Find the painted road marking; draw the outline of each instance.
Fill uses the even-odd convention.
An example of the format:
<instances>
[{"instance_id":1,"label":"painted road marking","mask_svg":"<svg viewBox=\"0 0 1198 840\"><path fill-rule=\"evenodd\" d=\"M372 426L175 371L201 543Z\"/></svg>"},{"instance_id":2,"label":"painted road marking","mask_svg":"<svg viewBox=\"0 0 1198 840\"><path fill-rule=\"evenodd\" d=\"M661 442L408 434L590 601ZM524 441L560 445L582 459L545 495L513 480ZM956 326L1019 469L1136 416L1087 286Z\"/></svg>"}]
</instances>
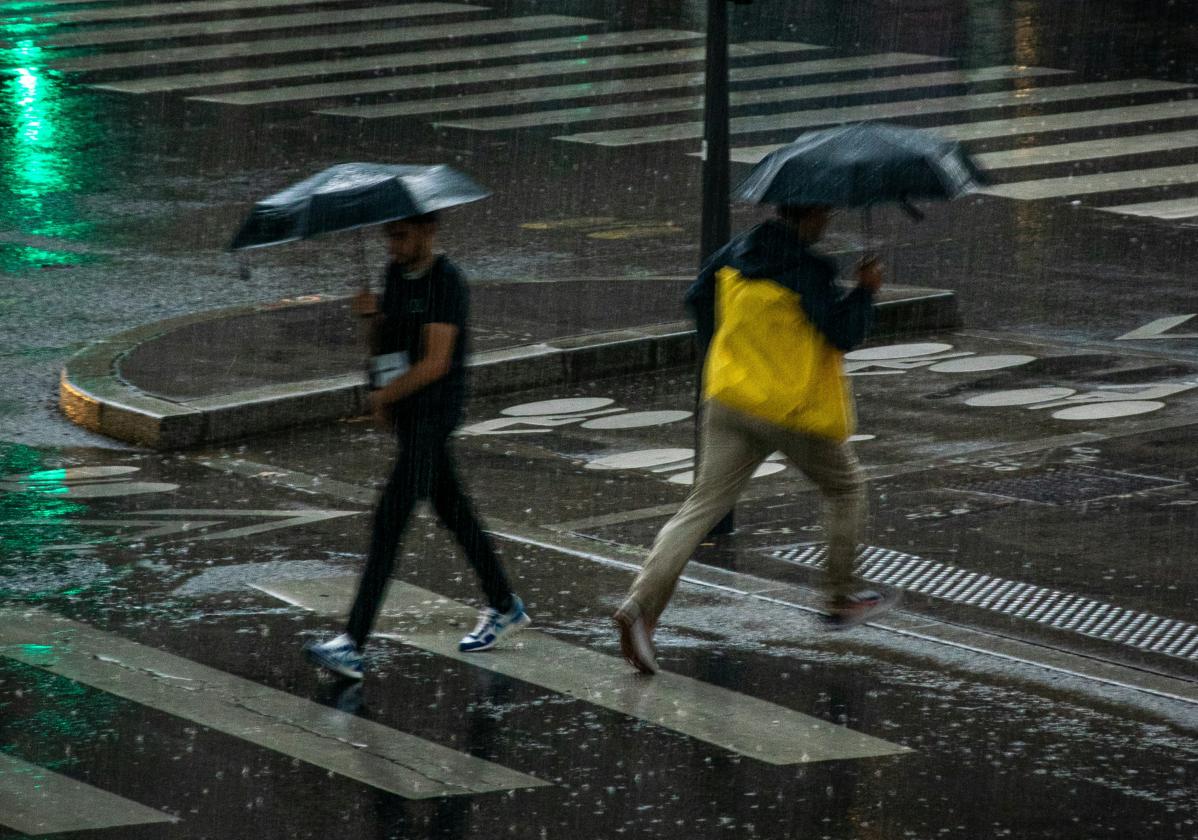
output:
<instances>
[{"instance_id":1,"label":"painted road marking","mask_svg":"<svg viewBox=\"0 0 1198 840\"><path fill-rule=\"evenodd\" d=\"M1193 683L1122 666L961 626L946 625L923 617L893 612L870 625L909 638L1002 659L1059 674L1103 684L1194 705L1198 703L1198 692ZM492 535L501 539L637 574L642 566L623 558L646 555L644 550L625 545L620 555L599 553L594 542L565 532L586 527L587 521L540 526L504 522L490 518ZM733 596L780 605L814 614L823 611L822 601L810 591L692 561L680 581ZM239 459L199 457L197 463L217 471L254 477L273 485L358 502L374 499L374 491L347 483ZM1015 457L1059 448L1190 426L1192 418L1145 423L1117 434L1087 432L1053 436L1030 441L989 447L971 454L983 456ZM611 514L591 520L590 524L616 524L673 515L678 509L678 503ZM950 465L956 458L941 458L866 470L872 479L917 473ZM757 500L750 491L744 501Z\"/></svg>"},{"instance_id":2,"label":"painted road marking","mask_svg":"<svg viewBox=\"0 0 1198 840\"><path fill-rule=\"evenodd\" d=\"M420 113L466 111L474 109L537 103L566 99L579 99L633 92L641 92L703 85L705 78L704 74L689 73L652 77L534 88L480 95L403 103L386 103L329 109L321 113L369 119L411 115ZM781 78L797 78L807 75L823 75L854 70L949 62L949 59L901 53L891 53L882 55L839 59L811 60L772 65L730 68L729 75L732 82Z\"/></svg>"},{"instance_id":3,"label":"painted road marking","mask_svg":"<svg viewBox=\"0 0 1198 840\"><path fill-rule=\"evenodd\" d=\"M962 141L983 140L1032 134L1198 117L1198 100L1174 100L1168 102L1146 105L1110 108L999 120L990 120L971 123L934 126L927 129L949 139ZM732 149L731 160L741 163L754 164L784 144L773 143Z\"/></svg>"},{"instance_id":4,"label":"painted road marking","mask_svg":"<svg viewBox=\"0 0 1198 840\"><path fill-rule=\"evenodd\" d=\"M85 72L128 68L155 67L167 64L214 61L236 58L250 58L291 53L405 44L451 38L462 38L521 30L519 26L513 28L512 19L501 19L387 28L380 30L218 43L199 46L153 49L51 60L50 65L59 70Z\"/></svg>"},{"instance_id":5,"label":"painted road marking","mask_svg":"<svg viewBox=\"0 0 1198 840\"><path fill-rule=\"evenodd\" d=\"M705 48L693 47L673 50L600 56L583 61L571 59L370 79L361 79L335 83L311 84L223 94L189 97L194 100L241 106L283 103L316 99L329 99L375 93L386 93L554 76L586 74L654 66L699 62L705 58ZM730 56L761 55L781 50L745 44L729 46ZM796 43L790 49L802 51L816 48Z\"/></svg>"},{"instance_id":6,"label":"painted road marking","mask_svg":"<svg viewBox=\"0 0 1198 840\"><path fill-rule=\"evenodd\" d=\"M1184 165L1132 170L1083 176L1072 176L1015 182L979 189L984 194L1022 200L1030 200L1177 185L1198 182L1198 164Z\"/></svg>"},{"instance_id":7,"label":"painted road marking","mask_svg":"<svg viewBox=\"0 0 1198 840\"><path fill-rule=\"evenodd\" d=\"M1164 219L1184 219L1198 216L1198 198L1187 198L1094 208L1106 212L1137 216L1152 217Z\"/></svg>"},{"instance_id":8,"label":"painted road marking","mask_svg":"<svg viewBox=\"0 0 1198 840\"><path fill-rule=\"evenodd\" d=\"M91 87L135 94L154 93L222 87L284 79L315 77L417 67L424 67L557 53L582 53L615 46L632 46L696 40L699 33L667 30L646 30L637 32L577 35L458 48L366 56L352 59L315 61L264 67L241 68L207 73L192 73L96 84ZM599 25L597 20L551 15L541 15L491 22L504 24L500 31L505 34L566 27L583 28Z\"/></svg>"},{"instance_id":9,"label":"painted road marking","mask_svg":"<svg viewBox=\"0 0 1198 840\"><path fill-rule=\"evenodd\" d=\"M663 672L649 680L637 676L620 658L573 645L531 629L484 655L459 653L458 640L478 616L476 610L419 587L394 580L382 609L393 628L379 634L412 646L589 702L746 756L777 765L911 753L910 749L755 698L677 674ZM356 588L356 577L341 577L255 584L256 588L283 601L329 616L344 616Z\"/></svg>"},{"instance_id":10,"label":"painted road marking","mask_svg":"<svg viewBox=\"0 0 1198 840\"><path fill-rule=\"evenodd\" d=\"M1008 79L1020 79L1063 74L1069 72L1035 67L1009 67L1005 66L885 77L857 81L799 85L759 90L739 90L730 92L730 105L734 107L837 97L912 90ZM703 109L704 99L702 95L549 111L542 111L469 120L440 122L440 126L471 130L495 130L589 122L699 110ZM635 89L638 80L629 80L626 84ZM793 74L782 72L778 76L785 77ZM696 84L702 84L702 77L698 77Z\"/></svg>"},{"instance_id":11,"label":"painted road marking","mask_svg":"<svg viewBox=\"0 0 1198 840\"><path fill-rule=\"evenodd\" d=\"M1183 83L1142 79L1123 81L1092 83L927 99L908 100L859 106L804 110L731 119L730 133L739 134L816 127L862 120L910 117L1034 105L1146 93L1174 92L1194 87ZM653 127L589 132L555 138L565 141L615 147L653 143L702 139L703 122L695 121Z\"/></svg>"},{"instance_id":12,"label":"painted road marking","mask_svg":"<svg viewBox=\"0 0 1198 840\"><path fill-rule=\"evenodd\" d=\"M180 486L172 483L132 481L128 476L139 471L139 467L114 465L43 470L27 474L4 476L0 481L0 492L36 493L59 499L100 498L171 492Z\"/></svg>"},{"instance_id":13,"label":"painted road marking","mask_svg":"<svg viewBox=\"0 0 1198 840\"><path fill-rule=\"evenodd\" d=\"M1198 130L1157 133L1023 148L975 155L973 159L985 169L992 170L1054 164L1198 147Z\"/></svg>"},{"instance_id":14,"label":"painted road marking","mask_svg":"<svg viewBox=\"0 0 1198 840\"><path fill-rule=\"evenodd\" d=\"M387 727L42 611L0 609L0 654L126 699L174 715L402 797L416 799L470 794L545 786L547 782Z\"/></svg>"},{"instance_id":15,"label":"painted road marking","mask_svg":"<svg viewBox=\"0 0 1198 840\"><path fill-rule=\"evenodd\" d=\"M81 32L56 34L38 45L43 48L61 48L138 42L204 36L250 33L273 30L331 26L353 23L370 23L421 16L456 14L485 11L486 7L454 3L426 2L279 15L185 23L98 29Z\"/></svg>"},{"instance_id":16,"label":"painted road marking","mask_svg":"<svg viewBox=\"0 0 1198 840\"><path fill-rule=\"evenodd\" d=\"M0 752L0 824L29 836L93 830L151 823L178 822L177 818L7 754Z\"/></svg>"},{"instance_id":17,"label":"painted road marking","mask_svg":"<svg viewBox=\"0 0 1198 840\"><path fill-rule=\"evenodd\" d=\"M1198 338L1198 333L1170 333L1170 331L1198 316L1198 314L1189 314L1170 316L1154 320L1134 330L1120 336L1115 340L1144 340L1167 339L1193 339ZM1188 201L1198 202L1195 198Z\"/></svg>"},{"instance_id":18,"label":"painted road marking","mask_svg":"<svg viewBox=\"0 0 1198 840\"><path fill-rule=\"evenodd\" d=\"M362 511L320 510L295 510L291 511L265 510L176 509L166 509L150 511L140 511L138 515L184 516L259 517L275 519L276 521L205 534L186 541L211 541L244 537L281 529L307 525L358 514Z\"/></svg>"},{"instance_id":19,"label":"painted road marking","mask_svg":"<svg viewBox=\"0 0 1198 840\"><path fill-rule=\"evenodd\" d=\"M889 549L867 545L861 553L857 572L862 578L924 595L993 611L1091 637L1165 655L1198 661L1198 625L1119 607L1071 593L988 575ZM783 561L821 569L826 566L827 550L825 545L802 544L770 550L769 555ZM1163 486L1180 486L1181 482L1155 478ZM951 488L969 492L986 492L981 489ZM1111 488L1109 496L1121 491L1117 488Z\"/></svg>"},{"instance_id":20,"label":"painted road marking","mask_svg":"<svg viewBox=\"0 0 1198 840\"><path fill-rule=\"evenodd\" d=\"M287 528L303 526L361 513L360 511L320 510L286 511L270 510L177 509L137 511L136 517L108 519L82 518L40 518L0 520L0 530L7 528L73 527L83 526L112 530L140 529L131 537L137 541L170 536L185 535L170 542L203 542L239 538ZM253 518L265 518L273 521L218 531L203 530L224 524L224 520L232 517ZM40 547L45 551L62 551L91 546L87 544L72 543L68 545L50 545ZM147 516L184 517L165 521L142 518ZM94 542L111 542L114 538L99 538ZM216 519L195 517L221 517Z\"/></svg>"},{"instance_id":21,"label":"painted road marking","mask_svg":"<svg viewBox=\"0 0 1198 840\"><path fill-rule=\"evenodd\" d=\"M43 13L31 16L31 23L69 24L103 22L204 14L215 14L225 12L244 12L257 9L270 9L278 7L295 7L336 4L345 0L190 0L190 2L168 3L149 3L136 5Z\"/></svg>"}]
</instances>

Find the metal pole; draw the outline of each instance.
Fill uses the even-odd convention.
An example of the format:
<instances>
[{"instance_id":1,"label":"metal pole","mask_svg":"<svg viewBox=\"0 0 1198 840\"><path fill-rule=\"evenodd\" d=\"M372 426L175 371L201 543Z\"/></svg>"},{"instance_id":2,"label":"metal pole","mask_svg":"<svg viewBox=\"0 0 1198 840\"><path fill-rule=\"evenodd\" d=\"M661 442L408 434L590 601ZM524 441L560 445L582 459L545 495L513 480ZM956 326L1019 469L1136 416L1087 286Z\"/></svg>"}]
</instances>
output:
<instances>
[{"instance_id":1,"label":"metal pole","mask_svg":"<svg viewBox=\"0 0 1198 840\"><path fill-rule=\"evenodd\" d=\"M703 162L701 249L700 265L726 243L730 235L729 206L729 109L727 0L707 0L707 24Z\"/></svg>"},{"instance_id":2,"label":"metal pole","mask_svg":"<svg viewBox=\"0 0 1198 840\"><path fill-rule=\"evenodd\" d=\"M729 96L727 0L707 0L706 70L705 83L701 237L700 266L730 239L729 198ZM709 536L729 535L735 528L734 513L730 511L712 530ZM696 377L698 385L696 397L697 404L701 395L702 359ZM698 425L695 438L697 456L700 445Z\"/></svg>"}]
</instances>

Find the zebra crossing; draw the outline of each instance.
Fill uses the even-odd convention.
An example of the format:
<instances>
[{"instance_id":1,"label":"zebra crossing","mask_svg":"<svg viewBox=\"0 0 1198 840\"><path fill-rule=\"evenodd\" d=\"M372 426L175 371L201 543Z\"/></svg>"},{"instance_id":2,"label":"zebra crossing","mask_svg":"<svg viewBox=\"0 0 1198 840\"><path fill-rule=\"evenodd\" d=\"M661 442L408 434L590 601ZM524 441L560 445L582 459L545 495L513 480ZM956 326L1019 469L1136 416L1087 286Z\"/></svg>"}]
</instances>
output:
<instances>
[{"instance_id":1,"label":"zebra crossing","mask_svg":"<svg viewBox=\"0 0 1198 840\"><path fill-rule=\"evenodd\" d=\"M249 680L37 608L0 607L0 657L182 720L316 769L409 800L456 797L554 787L554 782L302 697ZM390 587L378 636L396 639L434 655L494 672L766 764L778 766L910 754L909 748L775 704L679 674L662 673L652 681L639 680L617 657L574 645L537 631L526 631L518 645L479 657L456 650L462 624L474 619L474 610L430 591L397 581ZM112 793L12 755L0 754L0 825L31 835L180 821L180 817ZM352 598L357 578L339 577L278 582L255 586L269 596L330 616L339 616Z\"/></svg>"},{"instance_id":2,"label":"zebra crossing","mask_svg":"<svg viewBox=\"0 0 1198 840\"><path fill-rule=\"evenodd\" d=\"M677 29L620 30L607 21L567 14L500 14L484 4L453 2L344 5L338 0L192 0L119 5L37 2L5 19L8 39L36 45L47 68L71 74L95 89L135 96L169 95L222 108L290 108L340 120L415 120L458 133L542 131L554 142L616 150L663 146L697 157L702 135L703 33ZM795 41L749 41L731 45L733 161L749 165L804 130L873 118L915 124L978 147L978 159L995 177L987 194L1023 201L1071 198L1112 213L1168 219L1198 218L1198 171L1191 163L1198 144L1198 108L1192 85L1157 79L1085 81L1060 68L1028 66L959 68L954 58L897 52L838 56L823 46Z\"/></svg>"}]
</instances>

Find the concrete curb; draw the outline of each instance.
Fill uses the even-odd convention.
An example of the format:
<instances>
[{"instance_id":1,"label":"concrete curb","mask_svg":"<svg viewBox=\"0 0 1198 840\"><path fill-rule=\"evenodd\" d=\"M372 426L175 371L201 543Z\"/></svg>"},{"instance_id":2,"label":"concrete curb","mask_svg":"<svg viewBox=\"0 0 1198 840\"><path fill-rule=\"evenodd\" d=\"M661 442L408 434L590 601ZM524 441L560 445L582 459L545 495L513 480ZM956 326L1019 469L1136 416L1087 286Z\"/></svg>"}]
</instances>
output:
<instances>
[{"instance_id":1,"label":"concrete curb","mask_svg":"<svg viewBox=\"0 0 1198 840\"><path fill-rule=\"evenodd\" d=\"M63 368L60 383L60 408L72 422L105 436L163 451L206 445L298 426L357 416L364 412L367 392L363 376L349 375L269 386L212 397L172 400L142 392L118 375L120 359L140 344L189 325L307 303L301 300L289 303L218 310L146 325L93 344L73 356ZM468 360L471 393L483 395L512 392L552 384L568 384L594 378L684 365L694 360L693 331L688 322L675 322L608 332L593 333L475 354ZM874 339L951 329L960 326L955 293L942 290L910 288L908 296L878 302Z\"/></svg>"}]
</instances>

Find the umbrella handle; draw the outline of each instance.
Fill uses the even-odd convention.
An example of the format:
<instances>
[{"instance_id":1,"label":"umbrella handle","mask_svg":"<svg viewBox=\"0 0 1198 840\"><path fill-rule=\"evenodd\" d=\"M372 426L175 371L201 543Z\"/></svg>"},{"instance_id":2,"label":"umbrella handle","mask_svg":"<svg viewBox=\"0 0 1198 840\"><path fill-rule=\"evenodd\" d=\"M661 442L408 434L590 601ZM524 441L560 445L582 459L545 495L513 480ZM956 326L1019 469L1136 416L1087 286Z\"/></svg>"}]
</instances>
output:
<instances>
[{"instance_id":1,"label":"umbrella handle","mask_svg":"<svg viewBox=\"0 0 1198 840\"><path fill-rule=\"evenodd\" d=\"M363 292L371 292L371 282L366 267L366 251L364 234L361 228L354 230L357 255L358 259L358 275L360 279L359 289Z\"/></svg>"},{"instance_id":2,"label":"umbrella handle","mask_svg":"<svg viewBox=\"0 0 1198 840\"><path fill-rule=\"evenodd\" d=\"M863 209L862 217L863 237L862 262L876 259L876 255L872 254L873 229L872 206L867 204Z\"/></svg>"},{"instance_id":3,"label":"umbrella handle","mask_svg":"<svg viewBox=\"0 0 1198 840\"><path fill-rule=\"evenodd\" d=\"M905 198L900 201L900 208L913 220L917 222L923 221L926 215Z\"/></svg>"}]
</instances>

